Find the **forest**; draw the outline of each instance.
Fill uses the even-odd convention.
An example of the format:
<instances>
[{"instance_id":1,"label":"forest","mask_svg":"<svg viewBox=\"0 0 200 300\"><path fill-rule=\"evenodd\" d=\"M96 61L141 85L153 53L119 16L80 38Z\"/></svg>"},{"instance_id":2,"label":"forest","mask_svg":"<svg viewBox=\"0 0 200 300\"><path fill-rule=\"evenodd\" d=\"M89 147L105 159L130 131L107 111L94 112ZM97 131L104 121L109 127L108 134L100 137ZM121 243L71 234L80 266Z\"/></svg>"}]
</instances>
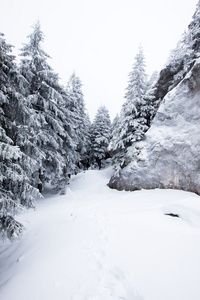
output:
<instances>
[{"instance_id":1,"label":"forest","mask_svg":"<svg viewBox=\"0 0 200 300\"><path fill-rule=\"evenodd\" d=\"M46 187L50 187L53 193L63 194L71 176L87 169L103 168L111 163L115 171L115 177L136 158L132 153L133 146L144 139L151 126L164 97L184 79L199 59L200 49L200 1L192 20L176 47L171 53L164 69L159 73L154 73L149 77L145 70L145 57L141 46L136 54L130 74L125 95L125 100L120 112L111 124L109 113L105 106L100 106L92 123L86 111L81 79L73 72L65 87L59 83L59 77L48 63L49 55L43 50L42 45L44 38L39 21L33 26L33 30L29 37L29 42L22 47L17 64L15 58L12 54L12 45L8 44L2 32L0 36L0 161L1 165L0 184L0 229L2 237L14 238L22 233L23 225L15 220L15 215L24 209L35 207L35 199L41 196ZM110 183L110 187L117 188L117 185Z\"/></svg>"}]
</instances>

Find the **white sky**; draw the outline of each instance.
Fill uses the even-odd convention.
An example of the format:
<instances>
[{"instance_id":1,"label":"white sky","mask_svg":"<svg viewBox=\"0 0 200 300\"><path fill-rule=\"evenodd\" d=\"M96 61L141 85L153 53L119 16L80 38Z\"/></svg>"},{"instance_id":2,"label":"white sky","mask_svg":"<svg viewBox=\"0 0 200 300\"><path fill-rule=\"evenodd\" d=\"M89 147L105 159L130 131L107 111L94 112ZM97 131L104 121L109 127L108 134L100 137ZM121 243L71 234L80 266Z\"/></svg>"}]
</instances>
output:
<instances>
[{"instance_id":1,"label":"white sky","mask_svg":"<svg viewBox=\"0 0 200 300\"><path fill-rule=\"evenodd\" d=\"M32 31L32 26L39 19L41 24L41 28L45 36L43 48L52 58L49 63L59 75L62 83L66 85L71 74L75 71L83 83L83 90L86 107L92 120L98 107L103 104L108 108L112 119L120 111L128 81L128 74L131 70L135 55L137 54L139 45L142 44L146 59L147 71L149 75L155 70L160 71L177 42L191 20L198 0L116 0L0 0L1 15L0 22L0 32L4 33L7 42L14 45L17 50L28 41L27 37Z\"/></svg>"}]
</instances>

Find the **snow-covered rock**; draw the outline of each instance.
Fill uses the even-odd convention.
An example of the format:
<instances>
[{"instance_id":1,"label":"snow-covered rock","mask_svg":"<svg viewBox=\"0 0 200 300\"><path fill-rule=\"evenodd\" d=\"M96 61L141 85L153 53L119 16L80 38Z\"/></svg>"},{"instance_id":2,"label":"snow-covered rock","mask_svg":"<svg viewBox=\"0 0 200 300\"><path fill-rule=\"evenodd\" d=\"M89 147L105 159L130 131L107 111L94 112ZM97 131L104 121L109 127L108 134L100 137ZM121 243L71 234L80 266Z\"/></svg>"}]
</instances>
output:
<instances>
[{"instance_id":1,"label":"snow-covered rock","mask_svg":"<svg viewBox=\"0 0 200 300\"><path fill-rule=\"evenodd\" d=\"M200 61L198 60L191 70L181 82L171 91L164 97L153 123L146 135L145 140L137 143L129 149L129 155L132 161L125 168L120 171L119 175L112 176L109 183L109 187L121 190L128 190L162 188L167 188L180 189L194 192L200 194Z\"/></svg>"}]
</instances>

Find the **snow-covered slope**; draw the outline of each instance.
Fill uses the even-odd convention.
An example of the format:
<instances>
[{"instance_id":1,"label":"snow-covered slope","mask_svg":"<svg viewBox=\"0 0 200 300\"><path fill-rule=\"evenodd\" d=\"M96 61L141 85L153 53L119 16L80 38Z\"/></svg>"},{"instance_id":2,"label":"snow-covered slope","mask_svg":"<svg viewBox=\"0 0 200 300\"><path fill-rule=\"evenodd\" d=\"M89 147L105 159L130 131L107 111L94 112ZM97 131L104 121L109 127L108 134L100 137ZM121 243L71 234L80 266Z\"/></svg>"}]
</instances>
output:
<instances>
[{"instance_id":1,"label":"snow-covered slope","mask_svg":"<svg viewBox=\"0 0 200 300\"><path fill-rule=\"evenodd\" d=\"M121 170L119 175L116 175L111 178L109 185L112 188L131 190L139 189L166 188L172 188L195 192L200 194L200 102L200 61L197 61L191 70L178 86L168 93L163 100L152 125L150 129L147 133L144 141L138 143L129 149L129 155L131 163L128 166Z\"/></svg>"},{"instance_id":2,"label":"snow-covered slope","mask_svg":"<svg viewBox=\"0 0 200 300\"><path fill-rule=\"evenodd\" d=\"M18 217L27 229L23 237L13 243L7 242L1 243L0 250L0 300L111 300L162 300L200 300L200 294L200 200L199 196L188 192L168 190L121 192L109 189L106 185L111 175L111 169L100 171L88 171L73 177L65 195L61 196L46 196L43 200L39 200L36 211L29 211ZM168 216L170 213L177 214L180 218Z\"/></svg>"}]
</instances>

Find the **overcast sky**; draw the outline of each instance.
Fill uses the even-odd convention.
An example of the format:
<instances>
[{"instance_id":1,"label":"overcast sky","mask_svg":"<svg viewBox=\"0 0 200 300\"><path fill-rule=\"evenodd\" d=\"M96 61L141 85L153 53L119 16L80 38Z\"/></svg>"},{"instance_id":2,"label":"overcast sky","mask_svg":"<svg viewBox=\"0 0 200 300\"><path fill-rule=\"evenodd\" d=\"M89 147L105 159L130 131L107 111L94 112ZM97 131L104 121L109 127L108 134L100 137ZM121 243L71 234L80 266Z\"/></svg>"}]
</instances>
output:
<instances>
[{"instance_id":1,"label":"overcast sky","mask_svg":"<svg viewBox=\"0 0 200 300\"><path fill-rule=\"evenodd\" d=\"M108 108L112 119L120 111L128 81L128 75L131 69L140 44L142 45L146 59L147 72L150 76L154 70L160 71L177 42L191 20L198 0L98 0L0 0L1 13L0 24L0 32L4 33L7 42L15 46L16 51L28 41L27 37L32 31L32 26L39 19L45 38L43 49L53 58L48 62L59 75L61 83L66 85L71 74L75 71L83 83L83 90L86 107L92 120L98 107L102 104Z\"/></svg>"}]
</instances>

